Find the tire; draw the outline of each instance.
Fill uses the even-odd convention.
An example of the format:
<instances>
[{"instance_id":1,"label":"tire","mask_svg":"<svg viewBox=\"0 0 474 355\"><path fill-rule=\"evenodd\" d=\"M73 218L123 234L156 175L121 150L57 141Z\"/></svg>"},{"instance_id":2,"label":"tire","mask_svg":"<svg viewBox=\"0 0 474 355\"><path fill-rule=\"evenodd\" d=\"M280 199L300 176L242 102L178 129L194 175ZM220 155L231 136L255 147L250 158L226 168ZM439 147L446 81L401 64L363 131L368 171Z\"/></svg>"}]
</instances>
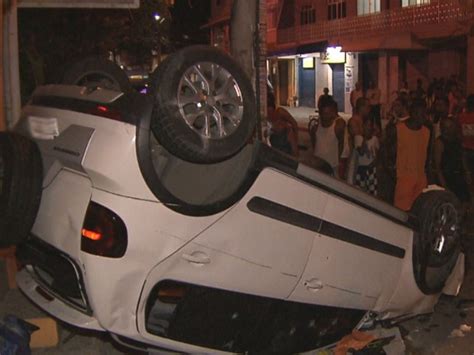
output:
<instances>
[{"instance_id":1,"label":"tire","mask_svg":"<svg viewBox=\"0 0 474 355\"><path fill-rule=\"evenodd\" d=\"M228 159L236 154L246 145L255 129L257 113L252 85L246 75L233 59L215 48L203 46L192 46L179 51L169 56L151 76L151 92L154 97L154 106L151 123L151 129L162 146L172 154L184 160L195 163L215 163Z\"/></svg>"},{"instance_id":2,"label":"tire","mask_svg":"<svg viewBox=\"0 0 474 355\"><path fill-rule=\"evenodd\" d=\"M10 133L0 132L0 247L7 247L19 244L27 238L35 220L39 207L41 198L43 174L43 169L41 156L37 145L32 141L22 136Z\"/></svg>"},{"instance_id":3,"label":"tire","mask_svg":"<svg viewBox=\"0 0 474 355\"><path fill-rule=\"evenodd\" d=\"M124 92L128 92L132 91L132 86L125 72L116 64L106 59L99 57L88 57L72 65L65 73L63 77L62 84L85 86L92 89L99 87L112 90Z\"/></svg>"},{"instance_id":4,"label":"tire","mask_svg":"<svg viewBox=\"0 0 474 355\"><path fill-rule=\"evenodd\" d=\"M415 236L414 243L413 260L415 277L421 290L427 294L433 294L441 292L456 263L460 252L461 240L459 223L460 221L460 206L459 202L453 194L447 191L429 191L419 196L415 202L412 209L412 213L417 216L419 224L419 233Z\"/></svg>"}]
</instances>

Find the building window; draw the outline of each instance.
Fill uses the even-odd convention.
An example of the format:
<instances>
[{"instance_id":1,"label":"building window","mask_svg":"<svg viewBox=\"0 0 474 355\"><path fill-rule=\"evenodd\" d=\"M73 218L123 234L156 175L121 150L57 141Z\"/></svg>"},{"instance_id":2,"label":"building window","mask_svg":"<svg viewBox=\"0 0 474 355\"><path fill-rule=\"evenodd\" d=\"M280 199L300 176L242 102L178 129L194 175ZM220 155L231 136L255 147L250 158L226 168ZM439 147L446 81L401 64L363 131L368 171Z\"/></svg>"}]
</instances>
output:
<instances>
[{"instance_id":1,"label":"building window","mask_svg":"<svg viewBox=\"0 0 474 355\"><path fill-rule=\"evenodd\" d=\"M431 0L401 0L402 7L414 6L419 5L423 5L430 4Z\"/></svg>"},{"instance_id":2,"label":"building window","mask_svg":"<svg viewBox=\"0 0 474 355\"><path fill-rule=\"evenodd\" d=\"M338 19L346 17L346 0L328 0L328 20L331 20Z\"/></svg>"},{"instance_id":3,"label":"building window","mask_svg":"<svg viewBox=\"0 0 474 355\"><path fill-rule=\"evenodd\" d=\"M301 25L305 25L315 23L316 19L316 13L315 8L311 5L304 5L301 7L300 18L300 23Z\"/></svg>"},{"instance_id":4,"label":"building window","mask_svg":"<svg viewBox=\"0 0 474 355\"><path fill-rule=\"evenodd\" d=\"M357 14L360 15L365 15L372 14L380 12L380 0L358 0L357 3Z\"/></svg>"}]
</instances>

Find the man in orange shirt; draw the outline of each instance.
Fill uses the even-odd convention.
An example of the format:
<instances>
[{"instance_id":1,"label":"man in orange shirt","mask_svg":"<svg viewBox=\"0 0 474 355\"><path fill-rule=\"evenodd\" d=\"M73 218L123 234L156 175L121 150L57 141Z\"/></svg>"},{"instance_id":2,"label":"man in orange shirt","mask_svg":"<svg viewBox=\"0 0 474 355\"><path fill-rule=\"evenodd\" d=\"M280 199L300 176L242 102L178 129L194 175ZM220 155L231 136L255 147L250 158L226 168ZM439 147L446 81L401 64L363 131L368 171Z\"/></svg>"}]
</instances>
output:
<instances>
[{"instance_id":1,"label":"man in orange shirt","mask_svg":"<svg viewBox=\"0 0 474 355\"><path fill-rule=\"evenodd\" d=\"M466 111L459 115L459 124L461 128L462 136L462 143L464 150L465 164L469 175L473 173L474 169L474 95L471 94L467 97L466 102Z\"/></svg>"},{"instance_id":2,"label":"man in orange shirt","mask_svg":"<svg viewBox=\"0 0 474 355\"><path fill-rule=\"evenodd\" d=\"M402 210L409 211L416 199L427 186L426 166L429 154L430 130L425 126L426 116L426 110L424 101L417 100L410 106L410 116L407 120L396 123L387 127L387 135L386 144L393 148L386 150L390 153L386 158L392 172L396 178L396 183L394 201L394 205Z\"/></svg>"}]
</instances>

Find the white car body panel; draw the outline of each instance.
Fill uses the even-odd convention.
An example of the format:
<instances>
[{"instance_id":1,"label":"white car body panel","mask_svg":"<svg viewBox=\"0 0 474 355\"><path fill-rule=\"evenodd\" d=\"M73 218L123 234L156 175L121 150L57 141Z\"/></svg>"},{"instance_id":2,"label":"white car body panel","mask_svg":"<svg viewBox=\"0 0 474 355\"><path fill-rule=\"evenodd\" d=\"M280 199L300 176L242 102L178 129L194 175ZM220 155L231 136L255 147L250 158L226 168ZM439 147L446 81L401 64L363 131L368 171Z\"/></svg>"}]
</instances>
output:
<instances>
[{"instance_id":1,"label":"white car body panel","mask_svg":"<svg viewBox=\"0 0 474 355\"><path fill-rule=\"evenodd\" d=\"M39 283L33 278L31 273L25 269L17 273L16 280L19 288L37 305L48 313L53 315L63 321L81 328L98 331L106 331L100 325L96 318L88 316L74 309L67 305L59 299L47 300L36 291L38 287L41 287Z\"/></svg>"},{"instance_id":2,"label":"white car body panel","mask_svg":"<svg viewBox=\"0 0 474 355\"><path fill-rule=\"evenodd\" d=\"M74 172L63 169L58 174L51 184L45 188L38 215L32 230L33 235L42 236L50 244L66 253L74 259L78 260L80 251L80 240L76 235L80 235L83 221L76 216L84 216L91 197L91 183L89 179Z\"/></svg>"},{"instance_id":3,"label":"white car body panel","mask_svg":"<svg viewBox=\"0 0 474 355\"><path fill-rule=\"evenodd\" d=\"M23 110L24 121L28 116L57 118L59 136L51 141L37 141L43 153L45 170L42 201L32 234L70 257L80 268L92 315L83 314L56 299L48 302L35 291L40 283L28 270L20 271L18 278L20 288L39 306L60 319L83 328L105 331L154 346L164 347L184 352L203 353L211 350L153 335L146 330L145 312L149 294L156 284L166 279L276 299L309 304L375 311L381 319L432 311L440 294L426 295L419 289L414 276L412 257L414 232L407 224L407 214L387 205L375 204L384 210L379 213L325 189L272 167L263 168L244 196L234 204L216 213L200 216L192 216L177 212L157 198L145 181L137 157L136 139L137 129L133 125L74 111L30 105ZM125 223L128 235L126 254L119 258L102 257L81 251L81 229L90 200L118 214ZM283 207L288 214L295 214L309 221L296 223L253 210L250 206L256 197ZM82 141L73 143L78 147L86 147L83 155L72 156L63 137L74 131L82 132ZM323 224L348 231L366 241L366 246L325 231ZM330 179L307 167L299 165L300 175L308 179ZM112 101L121 96L104 90L92 97L94 102ZM80 90L64 88L64 98L87 94ZM49 87L43 93L51 95L59 89ZM56 150L55 142L66 146ZM371 201L369 197L359 196L363 200Z\"/></svg>"},{"instance_id":4,"label":"white car body panel","mask_svg":"<svg viewBox=\"0 0 474 355\"><path fill-rule=\"evenodd\" d=\"M206 247L219 251L271 270L278 277L293 280L286 289L268 290L273 296L280 298L287 298L295 286L296 281L300 278L308 258L312 243L314 232L253 213L248 209L247 204L251 198L256 196L265 198L278 203L295 207L317 216L322 214L327 199L320 191L302 184L293 178L272 169L264 169L249 191L230 212L219 221L197 237L194 242Z\"/></svg>"},{"instance_id":5,"label":"white car body panel","mask_svg":"<svg viewBox=\"0 0 474 355\"><path fill-rule=\"evenodd\" d=\"M295 290L291 298L301 302L316 302L331 305L342 305L346 307L365 309L372 309L377 304L385 304L392 293L399 277L403 263L408 262L411 266L411 261L402 259L376 252L320 234L315 236L311 254L302 281ZM412 241L412 231L385 218L375 215L366 209L337 197L327 196L328 201L323 215L323 219L349 229L407 249ZM312 289L307 284L321 282L320 288ZM339 250L336 255L333 250Z\"/></svg>"}]
</instances>

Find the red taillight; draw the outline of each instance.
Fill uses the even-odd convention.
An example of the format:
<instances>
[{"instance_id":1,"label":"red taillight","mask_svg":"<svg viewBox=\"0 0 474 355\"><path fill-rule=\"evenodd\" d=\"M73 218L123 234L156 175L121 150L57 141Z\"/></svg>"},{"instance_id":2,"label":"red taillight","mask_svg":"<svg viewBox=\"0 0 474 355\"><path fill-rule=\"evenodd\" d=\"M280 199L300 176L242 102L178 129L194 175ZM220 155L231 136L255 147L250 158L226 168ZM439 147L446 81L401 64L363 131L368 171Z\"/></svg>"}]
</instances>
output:
<instances>
[{"instance_id":1,"label":"red taillight","mask_svg":"<svg viewBox=\"0 0 474 355\"><path fill-rule=\"evenodd\" d=\"M82 229L81 233L83 237L84 237L91 240L96 241L100 240L102 238L102 234L100 233L95 232L90 230L84 229Z\"/></svg>"},{"instance_id":2,"label":"red taillight","mask_svg":"<svg viewBox=\"0 0 474 355\"><path fill-rule=\"evenodd\" d=\"M81 231L81 250L88 253L105 257L118 258L124 256L128 242L127 230L123 221L116 213L92 201L88 207L83 227Z\"/></svg>"},{"instance_id":3,"label":"red taillight","mask_svg":"<svg viewBox=\"0 0 474 355\"><path fill-rule=\"evenodd\" d=\"M119 121L123 121L121 113L118 111L102 105L96 105L89 113L96 116L99 116Z\"/></svg>"}]
</instances>

